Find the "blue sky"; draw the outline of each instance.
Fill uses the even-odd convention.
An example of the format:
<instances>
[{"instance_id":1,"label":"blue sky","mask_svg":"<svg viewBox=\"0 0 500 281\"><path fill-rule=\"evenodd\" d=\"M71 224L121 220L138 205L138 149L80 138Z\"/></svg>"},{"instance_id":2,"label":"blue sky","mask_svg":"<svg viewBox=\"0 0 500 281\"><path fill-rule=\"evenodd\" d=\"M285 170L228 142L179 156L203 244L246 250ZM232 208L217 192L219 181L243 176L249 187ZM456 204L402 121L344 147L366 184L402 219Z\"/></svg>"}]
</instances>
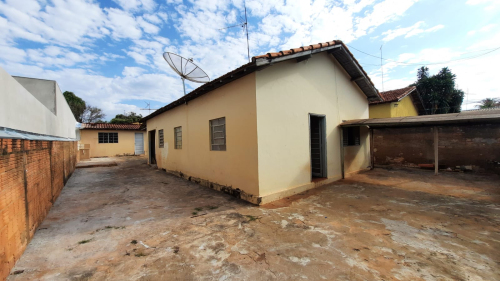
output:
<instances>
[{"instance_id":1,"label":"blue sky","mask_svg":"<svg viewBox=\"0 0 500 281\"><path fill-rule=\"evenodd\" d=\"M152 108L158 108L180 97L183 93L181 81L162 58L163 51L175 52L192 59L213 78L217 77L247 62L246 39L242 28L218 29L240 23L240 17L244 16L242 0L106 0L1 0L0 5L0 66L13 75L57 80L62 90L72 91L89 103L102 108L109 119L120 113L133 111L145 115L145 102L150 102ZM500 61L500 50L490 52L500 46L500 0L373 0L317 1L247 0L251 56L337 39L361 51L350 50L369 74L379 90L388 90L404 87L416 80L416 69L423 65L429 65L431 73L435 73L446 65L456 74L458 86L468 93L463 109L471 109L480 100L487 97L500 97L497 66ZM383 44L384 81L383 87L379 55ZM195 83L187 83L188 92L200 85Z\"/></svg>"}]
</instances>

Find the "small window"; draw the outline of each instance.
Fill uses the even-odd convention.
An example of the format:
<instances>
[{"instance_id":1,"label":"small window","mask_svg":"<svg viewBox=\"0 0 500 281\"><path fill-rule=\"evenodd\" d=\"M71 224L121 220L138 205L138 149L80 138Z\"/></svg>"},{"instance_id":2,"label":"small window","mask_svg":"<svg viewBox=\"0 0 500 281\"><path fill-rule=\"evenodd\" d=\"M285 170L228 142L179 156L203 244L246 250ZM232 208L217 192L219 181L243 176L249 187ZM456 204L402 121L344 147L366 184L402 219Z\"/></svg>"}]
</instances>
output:
<instances>
[{"instance_id":1,"label":"small window","mask_svg":"<svg viewBox=\"0 0 500 281\"><path fill-rule=\"evenodd\" d=\"M159 129L159 148L164 148L164 132L162 128L160 131Z\"/></svg>"},{"instance_id":2,"label":"small window","mask_svg":"<svg viewBox=\"0 0 500 281\"><path fill-rule=\"evenodd\" d=\"M213 119L215 120L210 120L210 134L211 146L211 150L216 151L226 151L226 136L225 121L225 117L221 117L223 118Z\"/></svg>"},{"instance_id":3,"label":"small window","mask_svg":"<svg viewBox=\"0 0 500 281\"><path fill-rule=\"evenodd\" d=\"M359 146L360 144L360 127L349 127L347 128L343 128L343 145L346 146Z\"/></svg>"},{"instance_id":4,"label":"small window","mask_svg":"<svg viewBox=\"0 0 500 281\"><path fill-rule=\"evenodd\" d=\"M118 143L118 133L103 133L99 132L98 135L98 143Z\"/></svg>"},{"instance_id":5,"label":"small window","mask_svg":"<svg viewBox=\"0 0 500 281\"><path fill-rule=\"evenodd\" d=\"M175 127L174 130L175 145L175 149L182 149L182 128L181 126L179 127Z\"/></svg>"}]
</instances>

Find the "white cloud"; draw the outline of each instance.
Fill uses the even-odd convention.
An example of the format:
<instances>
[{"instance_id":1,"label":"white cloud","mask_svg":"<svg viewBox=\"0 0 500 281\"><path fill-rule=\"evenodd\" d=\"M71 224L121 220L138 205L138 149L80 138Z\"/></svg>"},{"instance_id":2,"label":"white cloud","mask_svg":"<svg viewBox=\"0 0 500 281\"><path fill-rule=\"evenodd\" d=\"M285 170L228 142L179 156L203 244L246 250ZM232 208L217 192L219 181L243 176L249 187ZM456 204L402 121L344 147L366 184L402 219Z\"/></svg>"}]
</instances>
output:
<instances>
[{"instance_id":1,"label":"white cloud","mask_svg":"<svg viewBox=\"0 0 500 281\"><path fill-rule=\"evenodd\" d=\"M25 51L24 50L13 47L0 45L0 59L6 60L14 62L23 62L25 59L27 55Z\"/></svg>"},{"instance_id":2,"label":"white cloud","mask_svg":"<svg viewBox=\"0 0 500 281\"><path fill-rule=\"evenodd\" d=\"M465 3L471 5L486 5L485 9L488 10L492 10L497 8L500 7L500 2L497 0L469 0Z\"/></svg>"},{"instance_id":3,"label":"white cloud","mask_svg":"<svg viewBox=\"0 0 500 281\"><path fill-rule=\"evenodd\" d=\"M137 20L138 24L144 31L145 32L151 34L157 34L160 30L161 29L157 26L146 21L141 17L140 16Z\"/></svg>"},{"instance_id":4,"label":"white cloud","mask_svg":"<svg viewBox=\"0 0 500 281\"><path fill-rule=\"evenodd\" d=\"M107 27L112 30L112 37L119 40L123 38L138 39L142 37L142 33L134 17L130 14L122 10L117 9L113 8L108 8L110 9L105 9L107 13L108 18L107 23Z\"/></svg>"},{"instance_id":5,"label":"white cloud","mask_svg":"<svg viewBox=\"0 0 500 281\"><path fill-rule=\"evenodd\" d=\"M437 25L433 27L426 29L422 29L421 27L426 24L422 21L420 21L409 27L393 29L384 32L381 34L386 36L382 39L385 43L386 42L390 41L398 37L403 36L407 38L421 34L426 33L434 32L444 28L444 25Z\"/></svg>"},{"instance_id":6,"label":"white cloud","mask_svg":"<svg viewBox=\"0 0 500 281\"><path fill-rule=\"evenodd\" d=\"M140 10L153 11L157 6L156 2L153 0L112 0L115 2L123 8L124 10L129 11L136 11Z\"/></svg>"}]
</instances>

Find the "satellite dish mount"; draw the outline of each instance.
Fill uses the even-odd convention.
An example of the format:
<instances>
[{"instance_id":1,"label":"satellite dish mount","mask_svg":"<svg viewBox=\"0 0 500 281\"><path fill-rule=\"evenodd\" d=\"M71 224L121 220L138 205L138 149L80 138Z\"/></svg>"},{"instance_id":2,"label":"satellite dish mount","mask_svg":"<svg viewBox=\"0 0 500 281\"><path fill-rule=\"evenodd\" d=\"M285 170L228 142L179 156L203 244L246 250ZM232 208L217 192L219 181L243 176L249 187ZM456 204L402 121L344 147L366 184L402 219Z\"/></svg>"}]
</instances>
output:
<instances>
[{"instance_id":1,"label":"satellite dish mount","mask_svg":"<svg viewBox=\"0 0 500 281\"><path fill-rule=\"evenodd\" d=\"M192 58L187 59L179 55L169 52L165 52L163 55L164 58L169 65L180 77L182 81L183 85L184 95L186 95L185 82L186 79L193 82L200 83L205 83L210 81L209 76L199 67L194 63Z\"/></svg>"}]
</instances>

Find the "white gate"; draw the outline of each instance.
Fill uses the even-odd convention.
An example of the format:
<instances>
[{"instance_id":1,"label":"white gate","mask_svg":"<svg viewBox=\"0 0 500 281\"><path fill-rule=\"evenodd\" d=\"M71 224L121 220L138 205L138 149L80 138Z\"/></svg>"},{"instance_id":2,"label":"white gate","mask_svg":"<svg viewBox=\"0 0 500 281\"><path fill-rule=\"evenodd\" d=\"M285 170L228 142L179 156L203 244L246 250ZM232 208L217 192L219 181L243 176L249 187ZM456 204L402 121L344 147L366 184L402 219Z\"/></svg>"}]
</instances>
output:
<instances>
[{"instance_id":1,"label":"white gate","mask_svg":"<svg viewBox=\"0 0 500 281\"><path fill-rule=\"evenodd\" d=\"M140 155L145 153L144 150L144 140L143 133L135 133L135 153L136 155Z\"/></svg>"}]
</instances>

